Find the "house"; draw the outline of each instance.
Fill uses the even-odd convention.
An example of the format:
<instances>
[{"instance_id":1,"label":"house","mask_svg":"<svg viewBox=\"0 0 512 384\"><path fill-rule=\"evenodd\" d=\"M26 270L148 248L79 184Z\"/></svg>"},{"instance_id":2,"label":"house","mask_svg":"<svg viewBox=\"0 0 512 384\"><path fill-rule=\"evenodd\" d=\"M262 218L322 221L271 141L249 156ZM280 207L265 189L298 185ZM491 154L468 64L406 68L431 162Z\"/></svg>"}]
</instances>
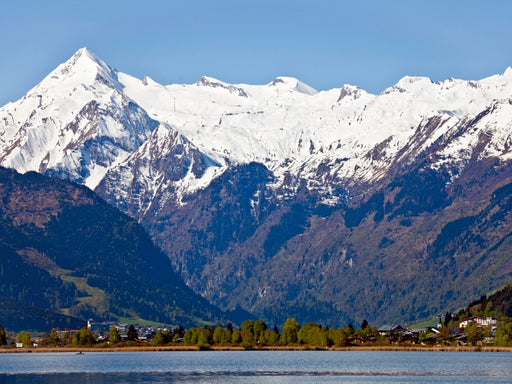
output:
<instances>
[{"instance_id":1,"label":"house","mask_svg":"<svg viewBox=\"0 0 512 384\"><path fill-rule=\"evenodd\" d=\"M391 332L394 327L394 326L386 324L379 327L378 331L381 336L388 337L391 333Z\"/></svg>"},{"instance_id":2,"label":"house","mask_svg":"<svg viewBox=\"0 0 512 384\"><path fill-rule=\"evenodd\" d=\"M497 321L495 318L491 317L485 317L474 316L476 317L471 317L464 319L461 323L460 321L459 326L460 328L464 328L467 326L471 323L475 323L478 327L484 327L492 325L495 325Z\"/></svg>"}]
</instances>

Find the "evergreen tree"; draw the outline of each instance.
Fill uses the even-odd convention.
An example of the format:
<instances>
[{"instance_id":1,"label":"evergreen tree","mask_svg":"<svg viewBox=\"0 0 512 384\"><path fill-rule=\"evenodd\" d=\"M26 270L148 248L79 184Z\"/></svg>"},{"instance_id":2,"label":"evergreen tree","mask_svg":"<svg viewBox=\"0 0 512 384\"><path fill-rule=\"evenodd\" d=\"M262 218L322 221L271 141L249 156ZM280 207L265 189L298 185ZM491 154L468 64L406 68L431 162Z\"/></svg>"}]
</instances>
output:
<instances>
[{"instance_id":1,"label":"evergreen tree","mask_svg":"<svg viewBox=\"0 0 512 384\"><path fill-rule=\"evenodd\" d=\"M452 319L452 316L450 312L447 312L445 315L445 317L443 325L446 327L448 327L449 324Z\"/></svg>"},{"instance_id":2,"label":"evergreen tree","mask_svg":"<svg viewBox=\"0 0 512 384\"><path fill-rule=\"evenodd\" d=\"M131 324L128 330L127 335L127 339L130 341L135 341L137 338L138 340L138 333L133 324Z\"/></svg>"},{"instance_id":3,"label":"evergreen tree","mask_svg":"<svg viewBox=\"0 0 512 384\"><path fill-rule=\"evenodd\" d=\"M8 337L3 327L0 324L0 346L2 345L6 345Z\"/></svg>"}]
</instances>

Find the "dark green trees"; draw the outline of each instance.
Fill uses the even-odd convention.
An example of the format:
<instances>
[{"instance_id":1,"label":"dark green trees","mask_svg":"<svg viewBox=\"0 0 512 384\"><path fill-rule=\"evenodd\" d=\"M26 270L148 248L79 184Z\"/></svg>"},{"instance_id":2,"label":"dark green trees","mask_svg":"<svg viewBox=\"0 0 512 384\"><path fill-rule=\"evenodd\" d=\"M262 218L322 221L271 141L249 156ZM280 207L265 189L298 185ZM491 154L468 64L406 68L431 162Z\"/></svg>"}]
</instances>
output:
<instances>
[{"instance_id":1,"label":"dark green trees","mask_svg":"<svg viewBox=\"0 0 512 384\"><path fill-rule=\"evenodd\" d=\"M264 321L260 320L256 321L252 320L250 321L246 321L242 323L242 337L244 345L248 346L261 345L265 345L267 342L266 332L268 328Z\"/></svg>"},{"instance_id":2,"label":"dark green trees","mask_svg":"<svg viewBox=\"0 0 512 384\"><path fill-rule=\"evenodd\" d=\"M48 337L48 344L51 346L56 346L59 344L60 340L60 339L55 329L53 328L52 328L49 336Z\"/></svg>"},{"instance_id":3,"label":"dark green trees","mask_svg":"<svg viewBox=\"0 0 512 384\"><path fill-rule=\"evenodd\" d=\"M133 324L131 324L129 328L127 333L127 337L128 341L135 341L137 338L138 340L138 333Z\"/></svg>"},{"instance_id":4,"label":"dark green trees","mask_svg":"<svg viewBox=\"0 0 512 384\"><path fill-rule=\"evenodd\" d=\"M3 327L0 324L0 346L8 344L7 343L7 339L8 337Z\"/></svg>"}]
</instances>

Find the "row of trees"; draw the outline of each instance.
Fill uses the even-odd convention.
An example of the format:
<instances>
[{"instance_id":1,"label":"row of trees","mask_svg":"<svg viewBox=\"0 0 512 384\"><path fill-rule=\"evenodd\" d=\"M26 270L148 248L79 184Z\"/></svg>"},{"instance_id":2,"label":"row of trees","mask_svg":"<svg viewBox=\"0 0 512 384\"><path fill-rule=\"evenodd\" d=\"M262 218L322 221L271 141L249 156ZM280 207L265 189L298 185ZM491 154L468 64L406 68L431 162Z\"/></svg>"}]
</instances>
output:
<instances>
[{"instance_id":1,"label":"row of trees","mask_svg":"<svg viewBox=\"0 0 512 384\"><path fill-rule=\"evenodd\" d=\"M212 327L193 327L185 331L182 327L175 330L158 330L153 336L150 343L155 346L167 345L182 342L187 345L195 345L201 348L207 348L211 346L239 346L246 349L270 346L303 346L323 348L349 346L359 342L383 344L406 342L399 334L386 337L380 335L377 328L370 326L366 320L362 323L360 328L356 329L350 324L345 328L329 328L316 323L308 322L301 326L293 317L284 322L281 332L275 325L271 330L263 320L243 322L241 328L234 329L232 325ZM495 330L490 327L481 327L474 323L470 323L464 330L469 345L482 345L483 340L491 341L497 346L512 347L512 322L508 318L503 320ZM91 346L97 343L97 336L85 327L73 333L58 333L53 329L38 340L39 346ZM449 345L456 343L453 330L461 331L456 320L447 316L443 326L438 334L423 332L416 336L415 342L421 343L435 337L435 343ZM121 345L125 341L132 342L138 339L137 331L132 324L128 330L127 334L122 337L116 327L111 327L108 336L108 344L112 346ZM22 332L14 338L25 346L32 346L32 339L29 332ZM0 345L6 345L9 337L4 329L0 325Z\"/></svg>"},{"instance_id":2,"label":"row of trees","mask_svg":"<svg viewBox=\"0 0 512 384\"><path fill-rule=\"evenodd\" d=\"M184 341L186 345L196 345L200 347L216 346L239 346L247 348L270 346L305 346L322 348L333 347L344 347L361 343L371 343L381 345L388 345L392 343L431 343L447 345L458 345L459 342L454 335L465 335L464 342L470 345L479 346L485 343L497 346L512 347L512 320L502 317L498 327L482 327L470 322L462 331L454 319L450 320L435 333L427 329L418 333L405 332L402 334L398 333L382 336L376 327L371 327L365 319L358 330L350 324L345 328L330 328L314 323L308 322L301 326L295 319L288 319L284 324L280 333L276 326L270 330L263 321L247 321L243 323L241 328L235 330L229 325L225 328L221 326L216 327L190 328L185 332ZM161 345L159 339L154 339L153 344Z\"/></svg>"},{"instance_id":3,"label":"row of trees","mask_svg":"<svg viewBox=\"0 0 512 384\"><path fill-rule=\"evenodd\" d=\"M187 345L196 345L200 347L207 347L212 345L233 346L240 346L247 348L262 346L277 346L306 345L322 347L336 346L340 347L350 345L350 338L357 335L364 336L377 333L377 328L371 328L365 320L361 329L355 331L351 324L346 328L330 328L314 323L307 323L302 326L292 317L284 322L281 333L276 325L270 330L263 320L243 322L241 328L235 330L230 323L225 327L220 326L214 327L194 327L185 331L182 327L175 330L158 330L154 335L151 341L152 346L165 345L175 342L183 342ZM67 345L80 346L94 345L98 338L88 328L83 328L71 334L67 333L57 333L54 328L40 340L42 346L63 346ZM110 345L118 345L123 341L117 327L110 327L108 338ZM31 335L27 332L22 332L15 338L26 346L31 344ZM138 339L137 331L132 324L128 330L126 337L127 341L133 341ZM8 336L0 325L0 345L6 345Z\"/></svg>"},{"instance_id":4,"label":"row of trees","mask_svg":"<svg viewBox=\"0 0 512 384\"><path fill-rule=\"evenodd\" d=\"M215 327L191 328L184 333L184 343L188 345L196 345L200 347L207 347L211 345L234 346L240 346L246 348L269 346L287 346L304 345L323 348L332 346L341 347L350 345L350 340L356 336L378 335L378 329L370 327L366 321L363 322L361 329L355 330L351 324L346 328L329 328L315 323L309 322L302 326L293 318L289 318L283 325L281 333L275 325L273 329L269 329L264 321L260 320L243 322L241 329L234 329L230 324L226 327L219 326Z\"/></svg>"}]
</instances>

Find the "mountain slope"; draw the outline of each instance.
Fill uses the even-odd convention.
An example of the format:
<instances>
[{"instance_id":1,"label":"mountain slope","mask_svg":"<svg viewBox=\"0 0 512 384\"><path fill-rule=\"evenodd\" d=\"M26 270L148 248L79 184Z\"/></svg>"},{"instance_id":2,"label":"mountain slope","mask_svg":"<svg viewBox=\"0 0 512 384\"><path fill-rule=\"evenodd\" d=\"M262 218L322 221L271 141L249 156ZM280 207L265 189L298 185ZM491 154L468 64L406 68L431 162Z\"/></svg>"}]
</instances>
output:
<instances>
[{"instance_id":1,"label":"mountain slope","mask_svg":"<svg viewBox=\"0 0 512 384\"><path fill-rule=\"evenodd\" d=\"M473 301L463 310L459 311L459 318L463 321L463 317L476 316L505 316L509 318L512 317L512 285L509 283L489 295L483 295L478 299Z\"/></svg>"},{"instance_id":2,"label":"mountain slope","mask_svg":"<svg viewBox=\"0 0 512 384\"><path fill-rule=\"evenodd\" d=\"M149 320L161 323L190 325L219 320L224 316L220 311L192 293L173 272L168 258L156 249L143 229L132 219L122 214L104 202L88 189L66 182L47 178L32 172L22 175L0 168L0 206L2 230L0 236L2 277L0 295L14 299L34 307L82 318Z\"/></svg>"},{"instance_id":3,"label":"mountain slope","mask_svg":"<svg viewBox=\"0 0 512 384\"><path fill-rule=\"evenodd\" d=\"M377 96L352 85L319 93L296 79L280 77L265 85L229 84L206 76L191 85L161 85L146 77L140 80L114 70L85 48L80 50L19 101L0 108L0 164L23 171L33 170L57 177L77 181L95 189L102 198L137 219L169 257L175 270L193 290L225 309L243 308L272 323L281 323L288 317L337 325L366 318L370 321L401 322L435 313L463 303L483 289L494 289L511 278L508 238L511 230L507 203L512 155L512 69L479 81L449 80L433 83L428 78L406 77ZM500 205L494 194L502 196Z\"/></svg>"}]
</instances>

